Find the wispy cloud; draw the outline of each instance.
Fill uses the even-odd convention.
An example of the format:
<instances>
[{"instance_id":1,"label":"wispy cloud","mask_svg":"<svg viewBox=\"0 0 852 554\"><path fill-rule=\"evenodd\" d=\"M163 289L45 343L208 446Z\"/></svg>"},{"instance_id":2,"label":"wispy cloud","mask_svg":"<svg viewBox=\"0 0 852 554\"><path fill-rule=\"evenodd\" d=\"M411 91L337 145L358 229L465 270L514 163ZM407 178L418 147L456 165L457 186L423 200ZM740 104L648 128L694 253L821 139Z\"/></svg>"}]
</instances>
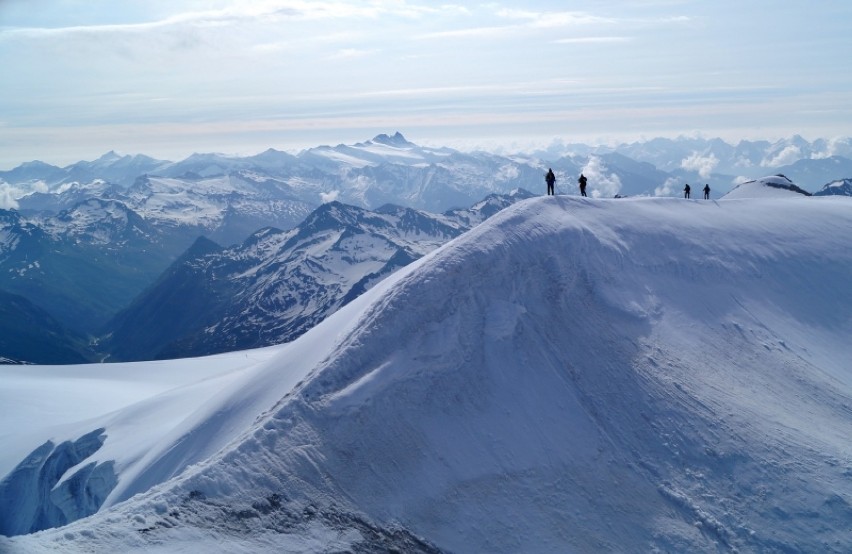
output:
<instances>
[{"instance_id":1,"label":"wispy cloud","mask_svg":"<svg viewBox=\"0 0 852 554\"><path fill-rule=\"evenodd\" d=\"M445 31L438 31L419 34L414 37L416 39L437 39L460 38L483 38L496 39L505 38L507 34L517 31L519 27L507 26L492 26L490 27L473 27L449 30Z\"/></svg>"},{"instance_id":2,"label":"wispy cloud","mask_svg":"<svg viewBox=\"0 0 852 554\"><path fill-rule=\"evenodd\" d=\"M487 38L491 39L504 38L509 35L518 33L539 32L544 29L553 29L566 27L599 26L616 23L613 19L594 15L584 12L552 12L501 8L492 14L499 21L507 21L506 25L488 25L474 26L420 34L415 38L424 39L469 38Z\"/></svg>"},{"instance_id":3,"label":"wispy cloud","mask_svg":"<svg viewBox=\"0 0 852 554\"><path fill-rule=\"evenodd\" d=\"M846 134L841 128L851 112L846 73L823 70L844 65L841 40L844 18L803 6L773 14L773 30L786 40L769 44L747 31L765 23L765 14L728 0L710 3L675 0L573 3L574 8L543 0L468 3L413 0L179 0L142 2L56 1L57 13L41 14L19 0L15 18L4 13L0 27L0 67L15 78L0 79L0 156L12 158L11 152L33 151L22 159L38 158L48 145L64 155L84 142L133 151L147 145L187 143L193 149L220 139L226 144L339 129L342 140L349 129L453 129L449 136L479 132L484 136L537 136L643 134L721 129L752 133L788 126L803 134L812 128L834 129L831 135ZM829 29L818 38L797 33L802 16Z\"/></svg>"},{"instance_id":4,"label":"wispy cloud","mask_svg":"<svg viewBox=\"0 0 852 554\"><path fill-rule=\"evenodd\" d=\"M632 41L633 37L615 36L590 36L588 37L572 37L553 40L552 42L556 44L581 44L614 43L622 43Z\"/></svg>"},{"instance_id":5,"label":"wispy cloud","mask_svg":"<svg viewBox=\"0 0 852 554\"><path fill-rule=\"evenodd\" d=\"M343 48L329 56L329 59L334 60L349 60L374 55L380 51L376 49Z\"/></svg>"},{"instance_id":6,"label":"wispy cloud","mask_svg":"<svg viewBox=\"0 0 852 554\"><path fill-rule=\"evenodd\" d=\"M572 11L563 11L555 12L509 9L499 9L496 13L498 17L514 20L529 26L540 28L575 26L610 24L615 23L614 19L594 15L586 12Z\"/></svg>"},{"instance_id":7,"label":"wispy cloud","mask_svg":"<svg viewBox=\"0 0 852 554\"><path fill-rule=\"evenodd\" d=\"M253 22L268 24L286 20L300 21L332 19L343 20L352 18L375 19L385 16L414 19L430 15L445 14L458 15L468 13L468 8L446 4L436 7L389 0L364 3L360 2L287 0L255 1L236 0L229 5L216 10L182 11L151 21L114 24L100 24L51 27L10 27L0 28L0 39L57 37L62 35L93 34L140 33L157 29L194 27L203 28L222 27Z\"/></svg>"}]
</instances>

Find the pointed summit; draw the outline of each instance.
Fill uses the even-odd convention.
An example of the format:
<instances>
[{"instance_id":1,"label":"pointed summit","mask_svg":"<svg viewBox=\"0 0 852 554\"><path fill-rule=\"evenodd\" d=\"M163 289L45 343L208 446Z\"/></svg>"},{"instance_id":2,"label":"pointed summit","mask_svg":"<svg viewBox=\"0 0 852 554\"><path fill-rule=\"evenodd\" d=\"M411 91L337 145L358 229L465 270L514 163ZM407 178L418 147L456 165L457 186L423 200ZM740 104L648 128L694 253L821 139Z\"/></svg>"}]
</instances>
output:
<instances>
[{"instance_id":1,"label":"pointed summit","mask_svg":"<svg viewBox=\"0 0 852 554\"><path fill-rule=\"evenodd\" d=\"M110 150L110 151L104 154L94 162L100 162L109 163L114 162L125 157L118 153L114 150Z\"/></svg>"},{"instance_id":2,"label":"pointed summit","mask_svg":"<svg viewBox=\"0 0 852 554\"><path fill-rule=\"evenodd\" d=\"M390 136L386 134L380 134L373 138L371 142L397 147L403 147L414 146L414 144L406 140L404 136L401 133L397 131L394 135Z\"/></svg>"}]
</instances>

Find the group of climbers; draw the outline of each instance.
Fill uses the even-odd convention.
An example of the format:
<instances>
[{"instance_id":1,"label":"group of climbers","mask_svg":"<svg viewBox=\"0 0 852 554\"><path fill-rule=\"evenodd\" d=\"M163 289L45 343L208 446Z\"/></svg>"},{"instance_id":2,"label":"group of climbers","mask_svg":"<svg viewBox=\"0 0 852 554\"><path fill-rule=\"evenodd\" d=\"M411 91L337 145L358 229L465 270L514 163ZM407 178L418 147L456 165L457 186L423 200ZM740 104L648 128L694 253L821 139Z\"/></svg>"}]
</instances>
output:
<instances>
[{"instance_id":1,"label":"group of climbers","mask_svg":"<svg viewBox=\"0 0 852 554\"><path fill-rule=\"evenodd\" d=\"M547 195L555 195L555 187L556 177L552 169L550 167L545 175L545 179L547 187ZM579 188L581 196L586 197L587 178L581 173L578 179ZM686 184L683 190L684 194L684 198L690 198L690 192L691 188L689 184ZM710 188L708 183L703 189L704 195L704 199L709 199L710 195Z\"/></svg>"}]
</instances>

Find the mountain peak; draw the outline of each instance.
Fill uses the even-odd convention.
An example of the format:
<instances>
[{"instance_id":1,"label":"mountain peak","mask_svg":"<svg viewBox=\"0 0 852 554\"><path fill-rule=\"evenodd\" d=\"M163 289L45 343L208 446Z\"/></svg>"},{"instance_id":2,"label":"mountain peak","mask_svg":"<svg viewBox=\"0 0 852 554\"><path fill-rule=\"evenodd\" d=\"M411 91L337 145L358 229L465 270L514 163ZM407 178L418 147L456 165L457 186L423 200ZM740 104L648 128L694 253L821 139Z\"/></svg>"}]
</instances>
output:
<instances>
[{"instance_id":1,"label":"mountain peak","mask_svg":"<svg viewBox=\"0 0 852 554\"><path fill-rule=\"evenodd\" d=\"M385 145L398 147L413 146L415 145L408 141L398 130L394 135L390 136L386 134L379 134L372 139L372 142Z\"/></svg>"},{"instance_id":2,"label":"mountain peak","mask_svg":"<svg viewBox=\"0 0 852 554\"><path fill-rule=\"evenodd\" d=\"M95 161L100 162L113 162L124 157L118 153L114 150L110 150L110 151L104 154Z\"/></svg>"}]
</instances>

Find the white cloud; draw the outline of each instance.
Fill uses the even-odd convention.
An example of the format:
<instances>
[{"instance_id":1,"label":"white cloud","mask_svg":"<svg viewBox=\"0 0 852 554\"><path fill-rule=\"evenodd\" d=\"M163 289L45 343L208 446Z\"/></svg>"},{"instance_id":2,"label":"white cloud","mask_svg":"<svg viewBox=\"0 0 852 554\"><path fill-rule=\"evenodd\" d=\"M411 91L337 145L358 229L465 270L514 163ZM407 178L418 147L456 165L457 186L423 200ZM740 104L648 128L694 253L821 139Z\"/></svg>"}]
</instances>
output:
<instances>
[{"instance_id":1,"label":"white cloud","mask_svg":"<svg viewBox=\"0 0 852 554\"><path fill-rule=\"evenodd\" d=\"M589 37L563 38L551 41L556 44L586 44L609 43L616 43L627 42L633 39L629 37L615 36L591 36Z\"/></svg>"},{"instance_id":2,"label":"white cloud","mask_svg":"<svg viewBox=\"0 0 852 554\"><path fill-rule=\"evenodd\" d=\"M825 145L825 149L822 151L812 153L811 158L814 159L825 159L835 155L848 156L852 151L852 139L845 137L834 137L827 140Z\"/></svg>"},{"instance_id":3,"label":"white cloud","mask_svg":"<svg viewBox=\"0 0 852 554\"><path fill-rule=\"evenodd\" d=\"M697 171L702 178L708 178L720 161L712 153L708 156L703 156L697 152L693 152L693 154L681 161L681 168L685 169L689 171Z\"/></svg>"},{"instance_id":4,"label":"white cloud","mask_svg":"<svg viewBox=\"0 0 852 554\"><path fill-rule=\"evenodd\" d=\"M19 205L18 200L34 192L40 192L44 193L48 192L49 188L45 182L40 180L29 183L24 186L10 184L0 179L0 209L18 209Z\"/></svg>"},{"instance_id":5,"label":"white cloud","mask_svg":"<svg viewBox=\"0 0 852 554\"><path fill-rule=\"evenodd\" d=\"M19 206L12 189L4 183L0 183L0 209L5 209L9 210L13 209L17 209Z\"/></svg>"},{"instance_id":6,"label":"white cloud","mask_svg":"<svg viewBox=\"0 0 852 554\"><path fill-rule=\"evenodd\" d=\"M655 196L672 196L680 192L680 181L673 177L666 180L660 187L656 187L654 193Z\"/></svg>"},{"instance_id":7,"label":"white cloud","mask_svg":"<svg viewBox=\"0 0 852 554\"><path fill-rule=\"evenodd\" d=\"M601 158L597 156L591 156L581 172L588 178L588 187L591 191L591 195L596 198L608 198L613 197L620 192L622 185L619 177L614 173L607 174L608 169Z\"/></svg>"},{"instance_id":8,"label":"white cloud","mask_svg":"<svg viewBox=\"0 0 852 554\"><path fill-rule=\"evenodd\" d=\"M21 197L34 192L46 193L49 192L49 186L43 180L39 180L30 184L30 190L27 192L21 195Z\"/></svg>"},{"instance_id":9,"label":"white cloud","mask_svg":"<svg viewBox=\"0 0 852 554\"><path fill-rule=\"evenodd\" d=\"M525 21L530 25L539 28L545 28L571 26L579 26L595 24L606 24L615 22L608 18L592 15L586 12L572 11L555 12L537 11L513 9L500 9L496 14L500 17L516 20Z\"/></svg>"},{"instance_id":10,"label":"white cloud","mask_svg":"<svg viewBox=\"0 0 852 554\"><path fill-rule=\"evenodd\" d=\"M372 50L352 48L345 48L340 50L336 53L331 56L330 55L330 59L339 60L347 60L364 57L379 52L376 50Z\"/></svg>"},{"instance_id":11,"label":"white cloud","mask_svg":"<svg viewBox=\"0 0 852 554\"><path fill-rule=\"evenodd\" d=\"M425 33L412 37L416 39L436 39L459 38L471 38L469 37L499 39L504 38L509 33L516 29L515 27L505 26L493 26L489 27L477 27Z\"/></svg>"},{"instance_id":12,"label":"white cloud","mask_svg":"<svg viewBox=\"0 0 852 554\"><path fill-rule=\"evenodd\" d=\"M335 190L325 193L320 193L320 198L322 203L328 203L337 200L341 191Z\"/></svg>"},{"instance_id":13,"label":"white cloud","mask_svg":"<svg viewBox=\"0 0 852 554\"><path fill-rule=\"evenodd\" d=\"M789 145L779 152L773 157L762 160L761 165L763 167L775 167L792 164L802 158L802 154L800 148L794 145Z\"/></svg>"}]
</instances>

